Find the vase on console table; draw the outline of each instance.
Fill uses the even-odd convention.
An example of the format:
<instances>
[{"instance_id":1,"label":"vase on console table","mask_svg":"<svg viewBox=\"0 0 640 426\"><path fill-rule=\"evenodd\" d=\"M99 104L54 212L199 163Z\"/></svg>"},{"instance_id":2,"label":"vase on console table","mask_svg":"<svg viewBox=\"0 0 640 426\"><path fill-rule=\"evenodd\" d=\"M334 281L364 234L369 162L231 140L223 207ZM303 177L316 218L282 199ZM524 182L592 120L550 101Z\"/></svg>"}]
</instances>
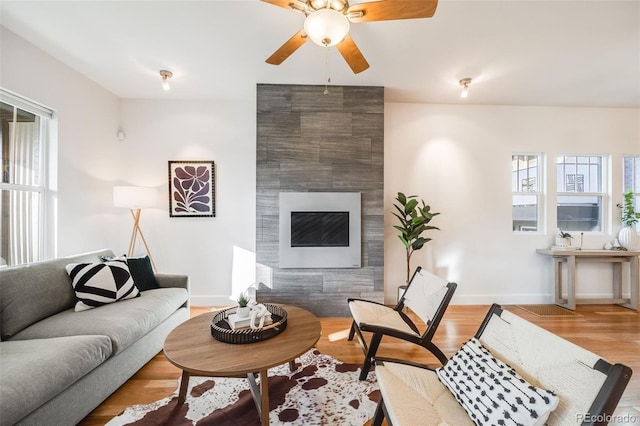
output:
<instances>
[{"instance_id":1,"label":"vase on console table","mask_svg":"<svg viewBox=\"0 0 640 426\"><path fill-rule=\"evenodd\" d=\"M620 231L618 235L618 241L620 245L628 250L634 250L638 248L640 237L639 239L638 234L634 228L629 226L624 226Z\"/></svg>"}]
</instances>

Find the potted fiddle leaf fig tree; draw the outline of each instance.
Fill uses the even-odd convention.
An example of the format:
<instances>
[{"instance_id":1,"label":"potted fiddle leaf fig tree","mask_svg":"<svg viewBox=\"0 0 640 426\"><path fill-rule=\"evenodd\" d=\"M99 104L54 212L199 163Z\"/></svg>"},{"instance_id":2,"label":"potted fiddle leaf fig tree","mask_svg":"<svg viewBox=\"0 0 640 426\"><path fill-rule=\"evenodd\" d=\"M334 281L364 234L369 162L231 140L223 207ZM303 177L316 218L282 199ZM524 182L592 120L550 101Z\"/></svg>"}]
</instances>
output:
<instances>
[{"instance_id":1,"label":"potted fiddle leaf fig tree","mask_svg":"<svg viewBox=\"0 0 640 426\"><path fill-rule=\"evenodd\" d=\"M439 230L439 228L429 225L432 218L440 213L431 212L431 207L422 200L418 201L417 196L406 196L403 192L398 192L396 199L395 210L391 213L400 220L400 225L394 225L394 228L400 231L399 238L406 250L406 282L410 280L411 270L410 261L413 253L417 250L422 249L424 245L433 239L427 237L423 237L423 233L429 230Z\"/></svg>"},{"instance_id":2,"label":"potted fiddle leaf fig tree","mask_svg":"<svg viewBox=\"0 0 640 426\"><path fill-rule=\"evenodd\" d=\"M617 206L621 211L621 221L624 227L619 231L618 238L620 245L628 250L635 250L637 247L639 238L634 226L640 219L640 212L635 211L633 190L630 187L624 196L624 203L617 204Z\"/></svg>"}]
</instances>

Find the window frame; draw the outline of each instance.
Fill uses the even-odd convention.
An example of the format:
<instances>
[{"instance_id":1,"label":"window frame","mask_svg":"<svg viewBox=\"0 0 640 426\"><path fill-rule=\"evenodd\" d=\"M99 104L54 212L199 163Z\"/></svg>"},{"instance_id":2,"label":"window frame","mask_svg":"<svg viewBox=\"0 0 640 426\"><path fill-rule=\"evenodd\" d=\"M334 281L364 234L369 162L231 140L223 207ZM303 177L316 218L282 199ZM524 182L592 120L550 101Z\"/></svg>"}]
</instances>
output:
<instances>
[{"instance_id":1,"label":"window frame","mask_svg":"<svg viewBox=\"0 0 640 426\"><path fill-rule=\"evenodd\" d=\"M607 191L608 185L608 169L610 158L610 154L580 153L556 153L555 158L556 186L555 208L556 214L556 228L566 230L559 225L560 220L558 216L559 197L597 197L601 198L599 228L598 230L568 230L570 232L580 232L592 234L603 234L607 233L608 225L608 217L610 209L610 197ZM565 159L568 157L596 157L600 158L600 192L579 192L575 191L571 192L558 190L558 184L560 177L558 173L558 163L566 164ZM562 156L563 162L558 161ZM567 174L563 174L563 180Z\"/></svg>"},{"instance_id":2,"label":"window frame","mask_svg":"<svg viewBox=\"0 0 640 426\"><path fill-rule=\"evenodd\" d=\"M34 259L27 262L42 260L52 248L48 246L52 243L55 231L47 219L48 214L54 212L51 204L50 173L51 168L50 159L50 153L53 127L52 122L55 117L54 110L0 87L0 101L13 107L13 122L17 122L18 109L40 117L39 122L39 144L37 152L33 155L38 155L39 177L37 184L26 184L5 182L0 178L0 193L6 191L14 192L19 191L30 194L38 194L37 223L37 252ZM13 265L24 263L20 261L11 263ZM10 259L5 259L8 264Z\"/></svg>"},{"instance_id":3,"label":"window frame","mask_svg":"<svg viewBox=\"0 0 640 426\"><path fill-rule=\"evenodd\" d=\"M522 235L538 235L544 233L545 227L546 209L544 205L544 197L546 185L546 180L545 155L541 152L512 152L511 158L512 166L511 170L512 176L512 188L511 192L512 206L512 233ZM534 177L537 178L536 191L528 191L514 190L513 185L514 174L513 161L516 156L536 157L537 161L537 175ZM521 229L526 226L521 226L520 229L513 229L514 221L513 212L514 198L518 196L536 196L536 230L531 230ZM517 189L521 187L519 181Z\"/></svg>"}]
</instances>

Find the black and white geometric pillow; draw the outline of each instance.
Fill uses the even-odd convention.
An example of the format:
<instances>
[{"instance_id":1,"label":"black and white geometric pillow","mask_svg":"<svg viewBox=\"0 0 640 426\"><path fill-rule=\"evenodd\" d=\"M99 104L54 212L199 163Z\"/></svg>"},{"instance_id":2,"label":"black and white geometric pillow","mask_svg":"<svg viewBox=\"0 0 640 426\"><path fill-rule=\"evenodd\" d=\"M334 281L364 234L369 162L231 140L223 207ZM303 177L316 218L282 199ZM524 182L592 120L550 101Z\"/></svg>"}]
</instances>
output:
<instances>
[{"instance_id":1,"label":"black and white geometric pillow","mask_svg":"<svg viewBox=\"0 0 640 426\"><path fill-rule=\"evenodd\" d=\"M495 357L474 337L469 341L443 366L436 370L438 378L452 393L476 425L544 425L550 414L559 405L559 399L553 392L536 387L525 381L514 369Z\"/></svg>"},{"instance_id":2,"label":"black and white geometric pillow","mask_svg":"<svg viewBox=\"0 0 640 426\"><path fill-rule=\"evenodd\" d=\"M126 262L120 261L112 261L101 263L80 263L70 264L66 266L66 270L71 279L76 296L79 300L74 307L76 312L94 308L103 305L126 299L138 297L140 293L137 287L135 286Z\"/></svg>"}]
</instances>

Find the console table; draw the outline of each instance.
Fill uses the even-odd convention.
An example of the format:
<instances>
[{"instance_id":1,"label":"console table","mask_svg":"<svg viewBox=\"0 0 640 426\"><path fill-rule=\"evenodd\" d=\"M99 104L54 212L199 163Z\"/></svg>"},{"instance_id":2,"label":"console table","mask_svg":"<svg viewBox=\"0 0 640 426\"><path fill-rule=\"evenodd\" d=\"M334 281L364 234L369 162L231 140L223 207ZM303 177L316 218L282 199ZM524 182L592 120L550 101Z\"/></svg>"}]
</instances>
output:
<instances>
[{"instance_id":1,"label":"console table","mask_svg":"<svg viewBox=\"0 0 640 426\"><path fill-rule=\"evenodd\" d=\"M615 303L636 310L639 306L640 276L639 265L640 251L585 250L567 250L537 249L537 253L550 256L553 263L553 270L555 286L555 304L574 310L577 303L586 304ZM576 283L577 267L578 263L611 263L613 270L612 284L613 292L612 298L576 298ZM630 298L622 298L622 263L630 263ZM562 272L563 264L567 264L567 298L562 298Z\"/></svg>"}]
</instances>

